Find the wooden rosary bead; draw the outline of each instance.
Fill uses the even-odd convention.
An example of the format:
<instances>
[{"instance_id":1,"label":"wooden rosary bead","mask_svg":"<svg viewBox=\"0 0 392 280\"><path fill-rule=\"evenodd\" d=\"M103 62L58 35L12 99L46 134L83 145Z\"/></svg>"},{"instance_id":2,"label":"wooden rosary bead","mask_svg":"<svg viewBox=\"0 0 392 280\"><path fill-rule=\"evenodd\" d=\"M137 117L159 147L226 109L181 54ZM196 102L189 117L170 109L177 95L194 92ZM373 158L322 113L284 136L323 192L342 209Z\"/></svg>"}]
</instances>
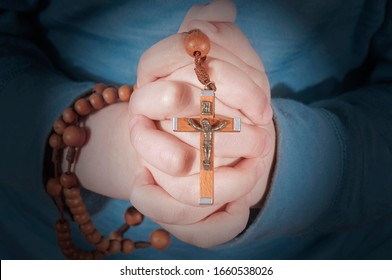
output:
<instances>
[{"instance_id":1,"label":"wooden rosary bead","mask_svg":"<svg viewBox=\"0 0 392 280\"><path fill-rule=\"evenodd\" d=\"M124 215L124 219L126 223L130 226L134 226L138 225L142 223L144 217L143 216L135 207L129 207L126 211Z\"/></svg>"},{"instance_id":2,"label":"wooden rosary bead","mask_svg":"<svg viewBox=\"0 0 392 280\"><path fill-rule=\"evenodd\" d=\"M79 215L74 215L73 217L76 223L76 224L81 225L87 223L90 219L90 214L89 216L88 212L84 212L86 213L77 214Z\"/></svg>"},{"instance_id":3,"label":"wooden rosary bead","mask_svg":"<svg viewBox=\"0 0 392 280\"><path fill-rule=\"evenodd\" d=\"M124 85L120 87L118 91L119 99L124 102L128 102L133 91L132 89L133 88L128 85Z\"/></svg>"},{"instance_id":4,"label":"wooden rosary bead","mask_svg":"<svg viewBox=\"0 0 392 280\"><path fill-rule=\"evenodd\" d=\"M69 259L74 260L78 260L80 259L79 255L80 257L80 249L76 248L74 248L74 250L70 255L69 257L67 256Z\"/></svg>"},{"instance_id":5,"label":"wooden rosary bead","mask_svg":"<svg viewBox=\"0 0 392 280\"><path fill-rule=\"evenodd\" d=\"M95 243L96 250L103 252L106 252L108 249L110 244L110 240L104 237L102 237L100 241L96 244Z\"/></svg>"},{"instance_id":6,"label":"wooden rosary bead","mask_svg":"<svg viewBox=\"0 0 392 280\"><path fill-rule=\"evenodd\" d=\"M68 221L64 219L61 219L61 218L57 220L55 226L57 234L58 233L70 232L70 226Z\"/></svg>"},{"instance_id":7,"label":"wooden rosary bead","mask_svg":"<svg viewBox=\"0 0 392 280\"><path fill-rule=\"evenodd\" d=\"M102 95L97 93L94 93L89 96L89 101L91 105L95 110L99 110L103 108L105 105L104 99L103 99Z\"/></svg>"},{"instance_id":8,"label":"wooden rosary bead","mask_svg":"<svg viewBox=\"0 0 392 280\"><path fill-rule=\"evenodd\" d=\"M70 208L70 210L73 215L77 215L81 214L85 212L87 212L87 210L85 205L82 201L81 204L75 207Z\"/></svg>"},{"instance_id":9,"label":"wooden rosary bead","mask_svg":"<svg viewBox=\"0 0 392 280\"><path fill-rule=\"evenodd\" d=\"M81 260L81 256L82 250L78 248L75 248L75 250L73 254L71 255L70 259L75 260Z\"/></svg>"},{"instance_id":10,"label":"wooden rosary bead","mask_svg":"<svg viewBox=\"0 0 392 280\"><path fill-rule=\"evenodd\" d=\"M62 117L65 123L71 124L76 123L78 119L78 115L74 112L72 108L66 108L63 112Z\"/></svg>"},{"instance_id":11,"label":"wooden rosary bead","mask_svg":"<svg viewBox=\"0 0 392 280\"><path fill-rule=\"evenodd\" d=\"M93 260L94 258L93 252L89 251L87 251L85 259L84 257L83 260Z\"/></svg>"},{"instance_id":12,"label":"wooden rosary bead","mask_svg":"<svg viewBox=\"0 0 392 280\"><path fill-rule=\"evenodd\" d=\"M66 232L58 232L57 234L57 238L59 241L62 240L68 240L72 239L71 233L68 231Z\"/></svg>"},{"instance_id":13,"label":"wooden rosary bead","mask_svg":"<svg viewBox=\"0 0 392 280\"><path fill-rule=\"evenodd\" d=\"M58 178L50 178L47 183L46 185L46 189L47 193L51 196L56 196L60 195L62 190L62 186Z\"/></svg>"},{"instance_id":14,"label":"wooden rosary bead","mask_svg":"<svg viewBox=\"0 0 392 280\"><path fill-rule=\"evenodd\" d=\"M103 255L101 252L97 251L94 251L92 252L93 256L93 260L98 260L102 259Z\"/></svg>"},{"instance_id":15,"label":"wooden rosary bead","mask_svg":"<svg viewBox=\"0 0 392 280\"><path fill-rule=\"evenodd\" d=\"M93 260L93 252L89 251L85 251L84 256L83 254L80 260Z\"/></svg>"},{"instance_id":16,"label":"wooden rosary bead","mask_svg":"<svg viewBox=\"0 0 392 280\"><path fill-rule=\"evenodd\" d=\"M103 91L102 95L104 99L107 104L115 104L113 103L117 102L119 96L118 95L118 90L116 88L112 87L108 87Z\"/></svg>"},{"instance_id":17,"label":"wooden rosary bead","mask_svg":"<svg viewBox=\"0 0 392 280\"><path fill-rule=\"evenodd\" d=\"M69 247L71 248L66 248L62 249L62 251L63 255L67 257L67 258L71 258L74 253L76 252L76 248L74 247Z\"/></svg>"},{"instance_id":18,"label":"wooden rosary bead","mask_svg":"<svg viewBox=\"0 0 392 280\"><path fill-rule=\"evenodd\" d=\"M93 90L95 93L102 94L102 93L107 87L107 85L103 83L98 83L94 86Z\"/></svg>"},{"instance_id":19,"label":"wooden rosary bead","mask_svg":"<svg viewBox=\"0 0 392 280\"><path fill-rule=\"evenodd\" d=\"M92 244L94 244L98 243L101 239L101 237L102 237L100 233L95 229L92 234L86 235L86 237L87 241Z\"/></svg>"},{"instance_id":20,"label":"wooden rosary bead","mask_svg":"<svg viewBox=\"0 0 392 280\"><path fill-rule=\"evenodd\" d=\"M117 240L110 240L109 249L108 247L108 252L111 254L115 254L121 251L121 242Z\"/></svg>"},{"instance_id":21,"label":"wooden rosary bead","mask_svg":"<svg viewBox=\"0 0 392 280\"><path fill-rule=\"evenodd\" d=\"M199 30L196 29L189 32L188 33L185 38L184 43L185 48L187 53L192 57L194 57L198 55L201 57L205 57L208 53L210 49L210 41L208 37L203 33Z\"/></svg>"},{"instance_id":22,"label":"wooden rosary bead","mask_svg":"<svg viewBox=\"0 0 392 280\"><path fill-rule=\"evenodd\" d=\"M151 243L149 242L143 241L139 241L134 243L135 245L135 249L143 249L151 247Z\"/></svg>"},{"instance_id":23,"label":"wooden rosary bead","mask_svg":"<svg viewBox=\"0 0 392 280\"><path fill-rule=\"evenodd\" d=\"M130 226L128 224L124 223L124 224L120 226L117 230L114 231L109 234L109 239L112 240L112 239L115 240L122 241L124 233L128 230Z\"/></svg>"},{"instance_id":24,"label":"wooden rosary bead","mask_svg":"<svg viewBox=\"0 0 392 280\"><path fill-rule=\"evenodd\" d=\"M67 126L67 125L63 119L60 118L56 120L53 125L53 130L58 134L62 135L64 131Z\"/></svg>"},{"instance_id":25,"label":"wooden rosary bead","mask_svg":"<svg viewBox=\"0 0 392 280\"><path fill-rule=\"evenodd\" d=\"M63 136L63 140L66 145L73 147L81 147L85 144L86 138L86 132L83 128L73 125L67 127L64 131Z\"/></svg>"},{"instance_id":26,"label":"wooden rosary bead","mask_svg":"<svg viewBox=\"0 0 392 280\"><path fill-rule=\"evenodd\" d=\"M62 136L55 133L49 137L49 144L51 148L56 149L61 149L64 145L62 138Z\"/></svg>"},{"instance_id":27,"label":"wooden rosary bead","mask_svg":"<svg viewBox=\"0 0 392 280\"><path fill-rule=\"evenodd\" d=\"M129 239L126 239L121 242L121 252L125 254L127 254L132 253L135 249L135 245L133 241Z\"/></svg>"},{"instance_id":28,"label":"wooden rosary bead","mask_svg":"<svg viewBox=\"0 0 392 280\"><path fill-rule=\"evenodd\" d=\"M60 177L60 181L61 185L65 187L66 188L71 188L77 185L78 181L77 176L72 172L64 172Z\"/></svg>"},{"instance_id":29,"label":"wooden rosary bead","mask_svg":"<svg viewBox=\"0 0 392 280\"><path fill-rule=\"evenodd\" d=\"M87 235L92 234L95 230L95 228L93 223L91 220L89 221L84 224L79 225L79 228L82 234Z\"/></svg>"},{"instance_id":30,"label":"wooden rosary bead","mask_svg":"<svg viewBox=\"0 0 392 280\"><path fill-rule=\"evenodd\" d=\"M80 260L89 260L93 258L93 256L91 252L84 250L80 250L78 258Z\"/></svg>"},{"instance_id":31,"label":"wooden rosary bead","mask_svg":"<svg viewBox=\"0 0 392 280\"><path fill-rule=\"evenodd\" d=\"M54 122L53 127L55 133L50 136L48 141L53 150L52 157L52 161L55 170L54 174L54 178L49 179L46 185L46 189L49 195L53 196L59 211L62 218L56 221L55 227L56 231L57 242L64 256L71 259L101 259L103 255L109 254L115 254L119 252L127 253L131 253L138 248L147 248L151 246L150 242L143 241L135 242L129 239L124 239L123 236L130 226L135 226L140 224L144 218L142 214L134 207L129 207L124 215L125 223L121 225L118 229L110 234L109 238L103 237L99 231L95 228L81 196L79 184L77 176L71 171L76 158L76 154L85 143L87 139L87 133L85 129L79 126L80 117L88 115L94 110L98 110L102 108L107 104L112 104L119 101L128 102L134 89L134 88L128 85L124 85L119 88L114 85L97 84L94 88L90 96L78 99L72 106L64 110L61 117ZM95 250L89 251L76 248L72 238L72 234L69 222L64 217L64 200L72 215L74 222L79 225L80 232L85 235L87 242L95 245ZM156 248L166 248L171 238L165 239L159 236L151 237L154 243ZM61 162L65 158L68 163L64 173L58 177L61 172Z\"/></svg>"},{"instance_id":32,"label":"wooden rosary bead","mask_svg":"<svg viewBox=\"0 0 392 280\"><path fill-rule=\"evenodd\" d=\"M75 208L80 206L84 204L81 197L76 197L78 198L74 198L72 199L66 198L65 201L68 207L71 208ZM76 214L76 215L80 215L84 213L78 213L80 214ZM87 212L86 210L85 212Z\"/></svg>"},{"instance_id":33,"label":"wooden rosary bead","mask_svg":"<svg viewBox=\"0 0 392 280\"><path fill-rule=\"evenodd\" d=\"M74 105L74 110L81 116L85 116L89 114L92 110L92 107L90 103L85 98L81 98L77 100Z\"/></svg>"},{"instance_id":34,"label":"wooden rosary bead","mask_svg":"<svg viewBox=\"0 0 392 280\"><path fill-rule=\"evenodd\" d=\"M160 250L166 249L169 246L170 242L170 237L168 232L164 230L156 230L151 234L150 239L151 244L155 249Z\"/></svg>"},{"instance_id":35,"label":"wooden rosary bead","mask_svg":"<svg viewBox=\"0 0 392 280\"><path fill-rule=\"evenodd\" d=\"M122 241L123 239L123 235L121 234L117 231L114 231L109 234L109 239L111 240L115 240Z\"/></svg>"},{"instance_id":36,"label":"wooden rosary bead","mask_svg":"<svg viewBox=\"0 0 392 280\"><path fill-rule=\"evenodd\" d=\"M68 199L72 199L80 197L80 188L78 187L72 187L70 188L65 188L63 189L63 193L65 197L66 198Z\"/></svg>"},{"instance_id":37,"label":"wooden rosary bead","mask_svg":"<svg viewBox=\"0 0 392 280\"><path fill-rule=\"evenodd\" d=\"M59 247L62 249L70 248L74 247L74 245L72 241L73 240L60 240L62 241L58 241Z\"/></svg>"}]
</instances>

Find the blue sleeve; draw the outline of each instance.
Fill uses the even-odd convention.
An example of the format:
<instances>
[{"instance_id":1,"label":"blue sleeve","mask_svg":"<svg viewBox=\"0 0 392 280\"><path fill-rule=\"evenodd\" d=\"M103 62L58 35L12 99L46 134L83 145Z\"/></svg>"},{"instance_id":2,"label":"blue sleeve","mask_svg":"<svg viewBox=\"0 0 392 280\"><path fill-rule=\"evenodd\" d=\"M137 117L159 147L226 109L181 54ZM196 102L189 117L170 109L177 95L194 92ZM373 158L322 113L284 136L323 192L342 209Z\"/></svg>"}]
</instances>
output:
<instances>
[{"instance_id":1,"label":"blue sleeve","mask_svg":"<svg viewBox=\"0 0 392 280\"><path fill-rule=\"evenodd\" d=\"M38 1L28 4L10 1L5 4L3 0L0 6L0 93L1 99L0 122L1 128L0 193L2 209L0 217L0 237L2 241L0 255L4 258L28 258L32 256L36 258L46 258L50 256L62 257L51 244L56 244L53 232L47 230L53 228L53 223L58 215L56 209L45 191L43 185L43 170L44 154L47 138L51 130L51 125L60 115L63 109L70 105L73 100L93 85L89 82L78 82L70 80L67 76L54 66L44 50L39 46L40 30L34 21L34 16L40 6Z\"/></svg>"},{"instance_id":2,"label":"blue sleeve","mask_svg":"<svg viewBox=\"0 0 392 280\"><path fill-rule=\"evenodd\" d=\"M272 184L263 207L253 223L236 242L242 242L248 240L280 236L291 236L307 234L326 234L360 227L367 224L388 219L392 216L392 76L392 4L389 0L383 25L373 38L369 51L370 59L373 63L372 74L363 87L331 99L309 104L305 104L289 99L273 99L273 103L277 134L277 150L275 171L272 178Z\"/></svg>"},{"instance_id":3,"label":"blue sleeve","mask_svg":"<svg viewBox=\"0 0 392 280\"><path fill-rule=\"evenodd\" d=\"M2 4L0 15L0 91L2 102L1 119L2 135L2 144L1 149L2 159L0 163L2 182L8 182L14 186L22 186L29 191L38 191L27 188L33 186L42 185L42 164L46 139L51 129L51 125L64 109L71 104L74 99L91 87L92 83L71 81L64 73L54 67L45 51L38 46L42 35L39 28L34 20L34 16L40 6L38 0L31 4L17 4L9 1L8 7Z\"/></svg>"}]
</instances>

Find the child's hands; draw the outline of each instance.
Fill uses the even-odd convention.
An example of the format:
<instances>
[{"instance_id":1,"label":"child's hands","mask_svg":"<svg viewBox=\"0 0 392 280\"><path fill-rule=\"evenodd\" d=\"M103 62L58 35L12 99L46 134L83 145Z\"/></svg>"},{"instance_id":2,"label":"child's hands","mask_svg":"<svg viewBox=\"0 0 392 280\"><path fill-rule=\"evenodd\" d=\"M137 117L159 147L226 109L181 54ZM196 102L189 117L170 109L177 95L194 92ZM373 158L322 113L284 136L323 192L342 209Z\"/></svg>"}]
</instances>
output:
<instances>
[{"instance_id":1,"label":"child's hands","mask_svg":"<svg viewBox=\"0 0 392 280\"><path fill-rule=\"evenodd\" d=\"M179 31L186 31L197 28L201 30L210 38L212 45L207 61L210 78L217 85L216 98L216 111L221 115L233 117L238 116L243 120L241 133L215 133L215 206L203 207L198 205L199 191L199 133L174 133L171 128L171 116L186 117L199 116L199 94L202 87L195 76L193 59L186 54L183 44L184 34L176 34L154 45L141 58L138 71L138 83L139 89L134 92L130 104L131 119L130 126L131 141L137 153L144 159L149 170L142 169L135 178L130 200L140 211L161 225L178 238L201 247L209 247L231 240L243 230L247 222L249 214L249 207L258 202L264 193L274 154L275 132L272 122L272 109L270 105L270 93L268 81L262 63L246 38L233 23L235 18L235 8L231 2L223 1L216 1L209 5L191 8Z\"/></svg>"}]
</instances>

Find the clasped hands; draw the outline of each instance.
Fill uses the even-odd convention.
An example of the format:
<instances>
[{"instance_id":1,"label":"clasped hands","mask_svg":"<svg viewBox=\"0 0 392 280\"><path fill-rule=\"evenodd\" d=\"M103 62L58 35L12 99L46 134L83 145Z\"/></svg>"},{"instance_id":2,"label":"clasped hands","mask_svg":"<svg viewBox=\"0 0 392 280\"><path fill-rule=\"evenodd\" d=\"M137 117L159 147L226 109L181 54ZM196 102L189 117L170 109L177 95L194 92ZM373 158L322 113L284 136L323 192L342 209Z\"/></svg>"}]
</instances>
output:
<instances>
[{"instance_id":1,"label":"clasped hands","mask_svg":"<svg viewBox=\"0 0 392 280\"><path fill-rule=\"evenodd\" d=\"M245 36L234 23L236 12L235 5L227 1L215 1L207 5L193 7L188 13L183 22L178 33L159 42L147 50L141 57L138 68L138 89L134 91L129 104L130 120L129 124L131 144L141 160L142 168L135 174L130 196L131 203L140 211L178 238L184 241L200 247L209 247L221 244L234 238L245 228L249 215L249 208L261 200L266 190L274 155L275 145L275 130L272 120L273 113L270 102L270 87L261 60ZM199 205L199 133L173 133L171 122L172 116L183 117L199 116L199 97L202 87L194 72L194 60L186 53L183 43L185 32L198 28L210 38L211 48L206 63L211 80L216 83L216 111L218 115L241 117L243 123L240 133L215 134L215 204L207 207Z\"/></svg>"}]
</instances>

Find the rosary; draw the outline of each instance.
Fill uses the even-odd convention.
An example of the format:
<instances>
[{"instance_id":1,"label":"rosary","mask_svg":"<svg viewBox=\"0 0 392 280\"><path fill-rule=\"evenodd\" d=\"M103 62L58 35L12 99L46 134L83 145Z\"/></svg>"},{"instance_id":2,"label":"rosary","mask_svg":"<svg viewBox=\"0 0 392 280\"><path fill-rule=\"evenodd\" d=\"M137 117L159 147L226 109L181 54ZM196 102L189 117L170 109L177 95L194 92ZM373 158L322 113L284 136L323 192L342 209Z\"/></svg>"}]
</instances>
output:
<instances>
[{"instance_id":1,"label":"rosary","mask_svg":"<svg viewBox=\"0 0 392 280\"><path fill-rule=\"evenodd\" d=\"M126 238L125 234L130 228L140 225L143 220L143 215L134 207L130 207L125 211L123 224L107 236L103 236L95 227L80 193L81 187L78 179L74 171L77 155L86 142L86 128L81 126L84 117L114 103L121 102L128 102L133 91L132 87L124 85L119 88L113 85L97 84L94 88L87 92L72 105L64 110L61 117L53 123L53 131L48 141L52 151L53 174L46 184L46 192L52 197L61 217L55 222L55 228L58 244L64 256L70 259L99 259L106 255L121 253L126 254L132 253L136 249L143 249L152 247L158 250L166 249L169 245L170 239L169 233L161 229L153 231L148 241L136 241ZM194 58L196 76L204 86L200 96L200 118L173 118L173 130L180 132L200 132L200 196L199 205L212 205L214 200L214 132L239 132L241 128L240 118L215 117L215 96L216 86L211 80L203 64L210 49L210 42L207 36L198 30L192 30L187 35L184 42L184 46L188 54ZM71 227L66 213L76 224L88 243L94 246L92 250L77 248L72 239ZM68 166L63 171L61 166L64 156Z\"/></svg>"},{"instance_id":2,"label":"rosary","mask_svg":"<svg viewBox=\"0 0 392 280\"><path fill-rule=\"evenodd\" d=\"M195 72L198 79L205 87L200 94L200 115L198 119L192 118L181 118L173 117L172 122L173 130L177 132L191 132L200 131L200 192L199 205L212 205L214 201L214 132L239 132L241 129L241 122L240 118L226 118L228 117L215 118L215 95L216 87L214 82L210 81L209 76L204 66L205 59L210 49L210 43L209 39L205 34L198 30L192 30L187 35L184 42L185 49L190 56L194 58L195 64Z\"/></svg>"}]
</instances>

